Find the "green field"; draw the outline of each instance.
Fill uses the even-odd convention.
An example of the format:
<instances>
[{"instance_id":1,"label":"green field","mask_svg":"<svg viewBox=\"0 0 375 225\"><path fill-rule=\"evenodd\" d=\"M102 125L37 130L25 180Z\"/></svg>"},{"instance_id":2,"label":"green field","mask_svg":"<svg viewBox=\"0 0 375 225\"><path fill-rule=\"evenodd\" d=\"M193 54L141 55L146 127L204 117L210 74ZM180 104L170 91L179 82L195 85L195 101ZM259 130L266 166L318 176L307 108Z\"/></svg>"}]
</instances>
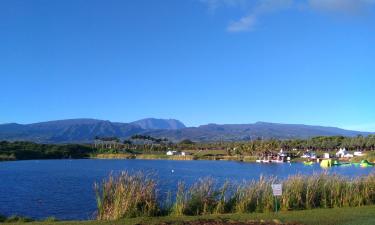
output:
<instances>
[{"instance_id":1,"label":"green field","mask_svg":"<svg viewBox=\"0 0 375 225\"><path fill-rule=\"evenodd\" d=\"M179 217L166 217L144 218L127 219L108 222L95 221L69 222L39 222L25 223L32 225L133 225L140 224L144 225L161 224L181 224L182 221L207 220L234 221L262 221L260 220L269 221L275 220L284 223L293 223L295 222L307 225L375 225L375 206L367 206L367 207L333 209L320 209L299 211L281 212L276 214L274 213L263 213L241 214L231 214L204 216L197 216L191 217L187 216ZM4 223L7 224L23 224L21 223Z\"/></svg>"}]
</instances>

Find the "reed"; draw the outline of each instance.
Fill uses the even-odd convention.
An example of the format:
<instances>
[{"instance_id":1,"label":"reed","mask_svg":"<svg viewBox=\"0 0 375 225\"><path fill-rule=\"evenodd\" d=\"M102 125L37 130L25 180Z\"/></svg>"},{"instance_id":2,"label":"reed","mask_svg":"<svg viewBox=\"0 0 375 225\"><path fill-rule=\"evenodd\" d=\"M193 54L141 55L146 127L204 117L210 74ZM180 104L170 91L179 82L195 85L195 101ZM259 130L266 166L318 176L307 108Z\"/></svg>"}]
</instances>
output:
<instances>
[{"instance_id":1,"label":"reed","mask_svg":"<svg viewBox=\"0 0 375 225\"><path fill-rule=\"evenodd\" d=\"M148 216L154 216L161 212L172 216L236 213L269 212L275 210L275 199L272 193L272 183L280 182L274 177L261 177L257 180L235 184L226 181L222 186L218 186L216 181L211 178L200 179L189 187L180 182L175 193L175 197L167 200L157 199L155 188L156 182L141 173L130 175L126 171L115 177L111 176L100 184L96 184L96 188L98 207L98 220L111 220L125 217ZM322 208L354 207L375 204L375 173L364 177L350 179L337 175L331 175L323 173L311 176L295 175L281 181L283 185L283 193L279 201L280 208L285 211ZM173 203L168 202L173 199Z\"/></svg>"},{"instance_id":2,"label":"reed","mask_svg":"<svg viewBox=\"0 0 375 225\"><path fill-rule=\"evenodd\" d=\"M219 203L221 199L221 191L215 187L215 181L211 178L203 178L205 179L200 179L187 190L182 182L179 184L177 193L176 198L176 203L174 209L175 215L202 215L211 214L215 212Z\"/></svg>"},{"instance_id":3,"label":"reed","mask_svg":"<svg viewBox=\"0 0 375 225\"><path fill-rule=\"evenodd\" d=\"M114 220L126 217L153 216L157 214L158 210L156 187L156 182L148 176L140 172L139 173L131 174L127 172L123 172L117 176L110 175L108 179L103 181L101 184L95 183L95 189L98 209L97 214L97 220Z\"/></svg>"},{"instance_id":4,"label":"reed","mask_svg":"<svg viewBox=\"0 0 375 225\"><path fill-rule=\"evenodd\" d=\"M274 199L272 193L272 189L271 185L275 182L276 178L266 178L261 176L259 180L255 181L247 182L239 186L238 187L235 193L235 212L239 213L262 212L268 211L272 211L274 207Z\"/></svg>"},{"instance_id":5,"label":"reed","mask_svg":"<svg viewBox=\"0 0 375 225\"><path fill-rule=\"evenodd\" d=\"M310 209L315 208L322 208L353 207L374 204L375 202L374 196L375 192L375 174L372 174L366 177L362 177L354 179L348 179L338 175L318 174L309 177L298 175L290 177L286 180L283 183L284 190L281 203L282 210Z\"/></svg>"}]
</instances>

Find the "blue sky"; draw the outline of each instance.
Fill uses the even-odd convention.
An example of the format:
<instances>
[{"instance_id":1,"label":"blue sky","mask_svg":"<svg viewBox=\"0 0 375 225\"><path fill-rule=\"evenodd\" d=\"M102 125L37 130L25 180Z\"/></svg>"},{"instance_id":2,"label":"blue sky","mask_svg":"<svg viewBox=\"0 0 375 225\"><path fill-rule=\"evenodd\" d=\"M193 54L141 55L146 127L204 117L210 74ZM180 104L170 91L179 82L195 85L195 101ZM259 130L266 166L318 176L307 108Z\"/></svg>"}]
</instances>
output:
<instances>
[{"instance_id":1,"label":"blue sky","mask_svg":"<svg viewBox=\"0 0 375 225\"><path fill-rule=\"evenodd\" d=\"M375 132L375 1L369 0L166 0L159 1L141 0L116 1L105 0L1 0L0 8L0 123L16 122L25 123L68 118L95 118L126 122L148 117L179 119L191 126L209 123L250 123L258 121L327 125Z\"/></svg>"}]
</instances>

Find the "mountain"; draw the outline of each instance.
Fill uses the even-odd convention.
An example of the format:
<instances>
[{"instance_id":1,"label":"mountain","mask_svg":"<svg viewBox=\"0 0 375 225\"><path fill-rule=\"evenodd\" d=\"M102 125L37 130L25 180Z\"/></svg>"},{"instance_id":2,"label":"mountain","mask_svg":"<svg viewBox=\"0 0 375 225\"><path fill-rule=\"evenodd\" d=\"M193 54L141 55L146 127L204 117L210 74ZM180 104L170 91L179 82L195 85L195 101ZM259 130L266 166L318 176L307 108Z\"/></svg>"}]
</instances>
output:
<instances>
[{"instance_id":1,"label":"mountain","mask_svg":"<svg viewBox=\"0 0 375 225\"><path fill-rule=\"evenodd\" d=\"M134 134L144 132L142 128L136 125L125 123L114 123L109 121L89 119L73 119L69 120L62 120L22 125L20 124L8 124L0 125L0 140L8 140L13 141L18 140L31 141L43 143L75 143L92 142L95 136L107 136L105 137L113 136L126 138L131 136Z\"/></svg>"},{"instance_id":2,"label":"mountain","mask_svg":"<svg viewBox=\"0 0 375 225\"><path fill-rule=\"evenodd\" d=\"M166 130L150 131L146 132L145 134L157 137L166 137L174 141L180 141L184 139L188 139L199 142L216 141L242 141L253 140L258 138L271 139L269 138L284 139L307 138L317 136L348 136L350 137L360 135L366 136L372 133L367 132L351 131L333 127L314 126L295 124L284 124L274 123L258 122L253 124L227 124L223 125L213 124L204 125L196 127L187 128L175 131Z\"/></svg>"},{"instance_id":3,"label":"mountain","mask_svg":"<svg viewBox=\"0 0 375 225\"><path fill-rule=\"evenodd\" d=\"M165 137L173 141L179 141L188 139L199 142L224 141L242 141L253 140L259 138L269 139L270 138L284 139L307 138L317 136L347 136L368 135L372 133L367 132L351 131L333 127L314 126L294 124L285 124L258 122L251 124L223 124L225 125L213 124L204 125L197 127L185 127L185 125L177 120L147 119L137 121L129 123L123 123L111 122L106 120L84 119L71 119L69 120L62 120L29 124L24 125L13 123L0 125L0 140L16 141L17 140L38 142L39 143L88 143L93 141L96 136L107 137L118 137L122 139L126 139L136 134L149 135L155 137Z\"/></svg>"},{"instance_id":4,"label":"mountain","mask_svg":"<svg viewBox=\"0 0 375 225\"><path fill-rule=\"evenodd\" d=\"M148 119L144 119L133 122L130 124L134 124L139 126L143 129L148 130L176 130L186 128L186 127L183 123L178 120L172 119L164 119L146 118Z\"/></svg>"}]
</instances>

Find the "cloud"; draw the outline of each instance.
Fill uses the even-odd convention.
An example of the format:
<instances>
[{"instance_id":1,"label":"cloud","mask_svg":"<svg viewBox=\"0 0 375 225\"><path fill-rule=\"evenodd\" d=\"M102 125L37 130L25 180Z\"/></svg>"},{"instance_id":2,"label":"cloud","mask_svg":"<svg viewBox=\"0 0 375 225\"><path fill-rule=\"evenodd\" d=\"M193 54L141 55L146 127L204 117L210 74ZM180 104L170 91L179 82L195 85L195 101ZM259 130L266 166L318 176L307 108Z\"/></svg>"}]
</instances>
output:
<instances>
[{"instance_id":1,"label":"cloud","mask_svg":"<svg viewBox=\"0 0 375 225\"><path fill-rule=\"evenodd\" d=\"M237 21L231 22L229 26L227 27L227 31L232 32L236 32L247 31L251 30L254 26L256 22L256 16L254 15L249 15L247 16L246 16Z\"/></svg>"},{"instance_id":2,"label":"cloud","mask_svg":"<svg viewBox=\"0 0 375 225\"><path fill-rule=\"evenodd\" d=\"M330 13L337 13L352 14L356 14L361 13L365 10L369 8L371 6L375 4L375 0L308 0L308 6L313 10L315 10Z\"/></svg>"},{"instance_id":3,"label":"cloud","mask_svg":"<svg viewBox=\"0 0 375 225\"><path fill-rule=\"evenodd\" d=\"M227 31L232 32L236 32L249 31L253 30L254 27L256 23L258 17L260 17L265 14L283 10L287 9L291 7L293 3L293 0L259 0L261 1L257 1L257 3L250 11L250 13L245 16L241 18L237 21L231 22L227 28Z\"/></svg>"},{"instance_id":4,"label":"cloud","mask_svg":"<svg viewBox=\"0 0 375 225\"><path fill-rule=\"evenodd\" d=\"M209 11L213 12L220 8L239 8L243 11L247 12L237 20L231 21L227 27L227 32L236 32L253 31L254 27L263 16L284 10L293 10L298 11L305 10L303 11L309 10L327 13L330 14L336 14L338 13L346 15L360 15L367 11L371 10L375 4L375 0L198 0L207 5Z\"/></svg>"}]
</instances>

